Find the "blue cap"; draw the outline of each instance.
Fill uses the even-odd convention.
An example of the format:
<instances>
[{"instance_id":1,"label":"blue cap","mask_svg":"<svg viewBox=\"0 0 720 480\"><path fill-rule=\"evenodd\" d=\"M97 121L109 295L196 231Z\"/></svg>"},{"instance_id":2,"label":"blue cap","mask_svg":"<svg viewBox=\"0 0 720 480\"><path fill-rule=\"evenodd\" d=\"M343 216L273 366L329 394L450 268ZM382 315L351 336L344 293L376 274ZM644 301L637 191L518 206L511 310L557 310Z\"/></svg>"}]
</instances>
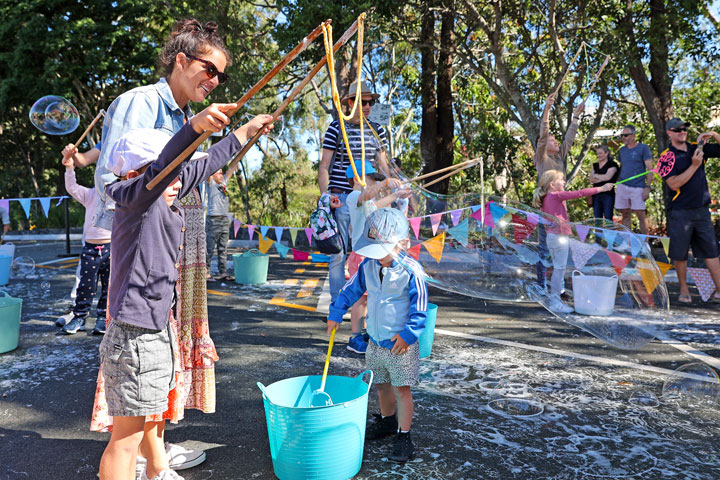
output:
<instances>
[{"instance_id":1,"label":"blue cap","mask_svg":"<svg viewBox=\"0 0 720 480\"><path fill-rule=\"evenodd\" d=\"M367 218L362 236L358 242L353 248L356 254L375 259L381 259L392 253L397 243L409 237L409 223L404 214L395 208L385 207L372 212Z\"/></svg>"},{"instance_id":2,"label":"blue cap","mask_svg":"<svg viewBox=\"0 0 720 480\"><path fill-rule=\"evenodd\" d=\"M371 162L365 160L365 174L367 175L378 172L374 168ZM358 175L362 176L362 163L359 159L354 162ZM346 176L348 179L356 177L355 176L351 165L349 165L346 170Z\"/></svg>"}]
</instances>

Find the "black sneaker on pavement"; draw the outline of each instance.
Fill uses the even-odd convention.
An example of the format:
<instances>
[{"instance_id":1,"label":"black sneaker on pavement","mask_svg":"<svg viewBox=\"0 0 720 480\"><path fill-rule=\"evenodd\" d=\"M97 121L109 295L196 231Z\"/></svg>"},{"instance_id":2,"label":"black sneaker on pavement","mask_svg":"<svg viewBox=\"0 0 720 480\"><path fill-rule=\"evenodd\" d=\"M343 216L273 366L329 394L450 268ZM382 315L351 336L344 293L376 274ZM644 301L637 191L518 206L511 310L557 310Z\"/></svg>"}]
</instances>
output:
<instances>
[{"instance_id":1,"label":"black sneaker on pavement","mask_svg":"<svg viewBox=\"0 0 720 480\"><path fill-rule=\"evenodd\" d=\"M404 433L398 432L394 441L392 453L389 457L392 461L404 463L411 459L414 454L414 446L411 439L410 432Z\"/></svg>"},{"instance_id":2,"label":"black sneaker on pavement","mask_svg":"<svg viewBox=\"0 0 720 480\"><path fill-rule=\"evenodd\" d=\"M384 418L379 414L373 414L375 418L375 421L367 427L365 436L366 440L372 440L387 437L395 434L398 430L398 426L396 414Z\"/></svg>"},{"instance_id":3,"label":"black sneaker on pavement","mask_svg":"<svg viewBox=\"0 0 720 480\"><path fill-rule=\"evenodd\" d=\"M105 318L98 317L96 321L95 325L92 331L93 336L94 335L104 335L106 331L106 322Z\"/></svg>"},{"instance_id":4,"label":"black sneaker on pavement","mask_svg":"<svg viewBox=\"0 0 720 480\"><path fill-rule=\"evenodd\" d=\"M75 334L79 331L86 331L85 324L85 317L79 317L75 316L71 321L62 328L62 333L69 335Z\"/></svg>"}]
</instances>

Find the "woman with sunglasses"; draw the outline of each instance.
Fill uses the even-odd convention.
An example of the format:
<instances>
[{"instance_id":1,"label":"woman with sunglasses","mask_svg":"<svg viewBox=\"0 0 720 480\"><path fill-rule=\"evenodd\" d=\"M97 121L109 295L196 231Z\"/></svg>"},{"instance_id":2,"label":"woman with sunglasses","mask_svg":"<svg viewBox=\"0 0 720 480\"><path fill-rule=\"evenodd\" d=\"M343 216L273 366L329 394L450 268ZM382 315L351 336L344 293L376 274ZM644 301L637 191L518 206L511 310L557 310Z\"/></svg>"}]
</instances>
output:
<instances>
[{"instance_id":1,"label":"woman with sunglasses","mask_svg":"<svg viewBox=\"0 0 720 480\"><path fill-rule=\"evenodd\" d=\"M153 479L162 471L166 478L181 478L169 469L184 469L200 464L205 460L205 452L185 449L176 445L164 443L165 419L175 423L184 417L184 408L195 408L207 413L215 412L215 385L214 362L218 359L214 345L209 335L207 307L205 252L206 246L203 209L200 194L196 191L179 203L185 214L185 236L181 254L175 311L177 318L171 320L174 339L176 388L170 391L168 409L161 417L146 417L145 434L139 452L137 473L143 478ZM204 101L211 91L228 79L225 69L231 62L229 54L217 31L218 27L215 22L201 23L194 19L179 21L168 39L158 61L164 75L156 84L136 88L121 95L109 107L104 121L102 137L104 145L110 146L128 131L140 128L160 129L174 135L194 115L188 103ZM110 431L112 419L108 416L104 393L104 379L100 371L91 425L91 430ZM103 185L116 180L106 167L111 148L103 149L96 170L96 184L105 199ZM96 220L96 224L112 225L112 211L107 209L105 217Z\"/></svg>"}]
</instances>

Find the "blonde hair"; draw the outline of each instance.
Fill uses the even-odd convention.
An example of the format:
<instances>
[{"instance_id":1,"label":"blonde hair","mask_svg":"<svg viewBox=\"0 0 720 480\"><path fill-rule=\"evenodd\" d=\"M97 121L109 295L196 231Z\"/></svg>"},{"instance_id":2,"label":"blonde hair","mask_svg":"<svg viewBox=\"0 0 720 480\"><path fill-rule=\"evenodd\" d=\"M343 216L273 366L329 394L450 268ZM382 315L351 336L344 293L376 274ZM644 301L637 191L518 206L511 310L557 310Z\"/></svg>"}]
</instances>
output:
<instances>
[{"instance_id":1,"label":"blonde hair","mask_svg":"<svg viewBox=\"0 0 720 480\"><path fill-rule=\"evenodd\" d=\"M564 178L564 174L560 171L556 170L549 170L544 172L539 181L538 186L535 190L533 197L533 207L541 209L545 196L547 195L550 184L556 180Z\"/></svg>"}]
</instances>

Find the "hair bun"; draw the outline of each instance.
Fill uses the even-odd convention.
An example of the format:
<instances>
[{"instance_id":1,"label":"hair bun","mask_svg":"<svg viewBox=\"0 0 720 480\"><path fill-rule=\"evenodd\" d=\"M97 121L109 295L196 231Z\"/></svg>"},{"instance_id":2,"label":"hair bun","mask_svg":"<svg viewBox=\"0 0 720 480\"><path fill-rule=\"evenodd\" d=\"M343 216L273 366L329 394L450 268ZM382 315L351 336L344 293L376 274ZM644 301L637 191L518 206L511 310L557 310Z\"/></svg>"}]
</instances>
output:
<instances>
[{"instance_id":1,"label":"hair bun","mask_svg":"<svg viewBox=\"0 0 720 480\"><path fill-rule=\"evenodd\" d=\"M218 24L213 21L209 21L205 23L204 28L206 34L208 35L212 35L217 34L218 30Z\"/></svg>"},{"instance_id":2,"label":"hair bun","mask_svg":"<svg viewBox=\"0 0 720 480\"><path fill-rule=\"evenodd\" d=\"M199 21L195 19L179 20L170 36L175 37L184 33L189 33L202 32L203 28Z\"/></svg>"}]
</instances>

